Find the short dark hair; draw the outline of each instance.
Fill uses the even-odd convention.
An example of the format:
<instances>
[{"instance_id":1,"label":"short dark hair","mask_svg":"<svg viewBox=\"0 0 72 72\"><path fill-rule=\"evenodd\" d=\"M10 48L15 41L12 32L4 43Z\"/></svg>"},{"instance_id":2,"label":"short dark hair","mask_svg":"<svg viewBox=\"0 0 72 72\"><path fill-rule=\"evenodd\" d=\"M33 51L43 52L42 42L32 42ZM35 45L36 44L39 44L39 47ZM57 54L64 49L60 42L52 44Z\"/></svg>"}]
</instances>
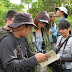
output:
<instances>
[{"instance_id":1,"label":"short dark hair","mask_svg":"<svg viewBox=\"0 0 72 72\"><path fill-rule=\"evenodd\" d=\"M63 20L62 19L58 25L59 28L62 29L69 29L67 28L71 27L71 25L69 21L64 19Z\"/></svg>"},{"instance_id":2,"label":"short dark hair","mask_svg":"<svg viewBox=\"0 0 72 72\"><path fill-rule=\"evenodd\" d=\"M62 19L58 25L59 29L69 29L67 28L71 27L71 25L69 21L64 19L63 20ZM70 29L69 34L71 34L71 30Z\"/></svg>"},{"instance_id":3,"label":"short dark hair","mask_svg":"<svg viewBox=\"0 0 72 72\"><path fill-rule=\"evenodd\" d=\"M10 9L7 13L6 15L7 16L5 17L10 19L14 17L16 13L17 13L19 12L14 9Z\"/></svg>"}]
</instances>

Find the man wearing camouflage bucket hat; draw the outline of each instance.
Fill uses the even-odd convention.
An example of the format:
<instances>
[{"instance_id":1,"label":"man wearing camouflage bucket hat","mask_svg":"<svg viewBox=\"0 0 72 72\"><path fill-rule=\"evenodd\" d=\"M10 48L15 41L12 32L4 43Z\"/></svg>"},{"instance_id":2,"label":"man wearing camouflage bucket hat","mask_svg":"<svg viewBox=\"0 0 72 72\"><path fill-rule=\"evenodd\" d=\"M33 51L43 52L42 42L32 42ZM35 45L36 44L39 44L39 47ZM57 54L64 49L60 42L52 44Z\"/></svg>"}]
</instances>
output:
<instances>
[{"instance_id":1,"label":"man wearing camouflage bucket hat","mask_svg":"<svg viewBox=\"0 0 72 72\"><path fill-rule=\"evenodd\" d=\"M14 22L8 26L12 28L11 32L6 35L4 35L6 36L2 38L0 44L0 54L1 52L0 56L3 66L3 67L5 71L6 72L35 72L33 67L35 67L38 63L43 62L46 60L48 60L48 56L49 58L50 56L46 54L43 54L39 53L35 55L30 52L28 48L27 42L25 38L30 32L32 27L32 26L36 26L33 22L32 16L28 13L18 13L15 15Z\"/></svg>"}]
</instances>

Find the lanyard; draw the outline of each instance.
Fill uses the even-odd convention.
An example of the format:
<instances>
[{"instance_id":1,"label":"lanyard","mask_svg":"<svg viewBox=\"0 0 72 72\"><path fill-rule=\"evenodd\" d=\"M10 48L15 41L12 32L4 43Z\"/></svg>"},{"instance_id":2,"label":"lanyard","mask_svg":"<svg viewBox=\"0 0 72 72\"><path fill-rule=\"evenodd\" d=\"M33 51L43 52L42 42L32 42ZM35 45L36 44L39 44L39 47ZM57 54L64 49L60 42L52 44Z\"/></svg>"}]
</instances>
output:
<instances>
[{"instance_id":1,"label":"lanyard","mask_svg":"<svg viewBox=\"0 0 72 72\"><path fill-rule=\"evenodd\" d=\"M64 43L65 43L64 48L65 49L68 39L72 36L69 35L63 43L61 45L61 41L63 37L61 39L59 43L58 50L55 52L58 53L59 52Z\"/></svg>"}]
</instances>

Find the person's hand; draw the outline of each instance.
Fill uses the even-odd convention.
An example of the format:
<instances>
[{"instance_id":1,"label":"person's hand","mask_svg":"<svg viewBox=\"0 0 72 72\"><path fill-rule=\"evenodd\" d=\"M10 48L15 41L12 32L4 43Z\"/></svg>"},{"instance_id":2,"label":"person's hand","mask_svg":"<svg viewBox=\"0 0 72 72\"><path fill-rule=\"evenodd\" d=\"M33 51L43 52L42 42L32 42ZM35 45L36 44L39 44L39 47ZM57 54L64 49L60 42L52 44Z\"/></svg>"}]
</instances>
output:
<instances>
[{"instance_id":1,"label":"person's hand","mask_svg":"<svg viewBox=\"0 0 72 72\"><path fill-rule=\"evenodd\" d=\"M49 60L47 59L51 56L50 55L39 53L35 55L36 58L39 63L42 62L46 61L44 60Z\"/></svg>"}]
</instances>

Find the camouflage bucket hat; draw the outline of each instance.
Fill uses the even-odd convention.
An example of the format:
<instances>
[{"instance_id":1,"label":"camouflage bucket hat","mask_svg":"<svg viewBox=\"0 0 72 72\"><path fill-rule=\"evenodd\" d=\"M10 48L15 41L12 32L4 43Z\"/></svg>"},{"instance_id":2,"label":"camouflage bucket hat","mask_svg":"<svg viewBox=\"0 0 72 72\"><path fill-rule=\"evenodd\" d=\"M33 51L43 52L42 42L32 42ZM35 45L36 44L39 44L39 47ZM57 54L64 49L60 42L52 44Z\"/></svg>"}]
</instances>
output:
<instances>
[{"instance_id":1,"label":"camouflage bucket hat","mask_svg":"<svg viewBox=\"0 0 72 72\"><path fill-rule=\"evenodd\" d=\"M8 25L8 26L12 28L16 28L23 24L31 24L35 26L36 26L33 21L32 15L28 13L23 13L25 12L21 13L17 13L15 16L14 21L13 23Z\"/></svg>"}]
</instances>

